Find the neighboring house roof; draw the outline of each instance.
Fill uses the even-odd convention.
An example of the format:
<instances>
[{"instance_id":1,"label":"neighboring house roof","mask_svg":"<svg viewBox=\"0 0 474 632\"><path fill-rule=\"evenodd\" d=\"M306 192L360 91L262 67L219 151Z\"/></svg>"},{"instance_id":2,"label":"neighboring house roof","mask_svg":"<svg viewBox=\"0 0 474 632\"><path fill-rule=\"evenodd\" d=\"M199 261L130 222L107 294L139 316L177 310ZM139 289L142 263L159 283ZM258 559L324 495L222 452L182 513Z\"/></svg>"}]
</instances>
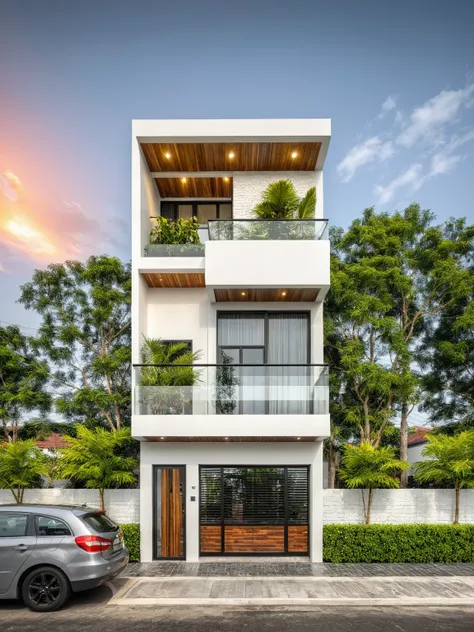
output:
<instances>
[{"instance_id":1,"label":"neighboring house roof","mask_svg":"<svg viewBox=\"0 0 474 632\"><path fill-rule=\"evenodd\" d=\"M408 447L410 447L423 444L427 442L426 435L433 430L433 426L426 427L414 426L415 433L408 437Z\"/></svg>"},{"instance_id":2,"label":"neighboring house roof","mask_svg":"<svg viewBox=\"0 0 474 632\"><path fill-rule=\"evenodd\" d=\"M53 433L44 440L37 440L36 443L37 447L43 450L54 450L67 447L68 445L61 435L57 433Z\"/></svg>"}]
</instances>

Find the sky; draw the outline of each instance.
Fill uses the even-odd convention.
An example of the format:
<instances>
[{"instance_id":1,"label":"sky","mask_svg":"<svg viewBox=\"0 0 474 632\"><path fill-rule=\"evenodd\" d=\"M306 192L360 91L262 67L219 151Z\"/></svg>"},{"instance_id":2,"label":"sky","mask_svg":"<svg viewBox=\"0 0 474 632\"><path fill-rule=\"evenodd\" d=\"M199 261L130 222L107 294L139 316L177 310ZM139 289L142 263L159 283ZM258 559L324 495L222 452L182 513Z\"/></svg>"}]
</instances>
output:
<instances>
[{"instance_id":1,"label":"sky","mask_svg":"<svg viewBox=\"0 0 474 632\"><path fill-rule=\"evenodd\" d=\"M443 220L451 216L466 216L474 222L474 2L459 0L444 2L401 0L324 0L241 0L237 2L197 0L113 0L0 0L0 321L19 324L33 334L39 318L18 304L19 286L29 280L34 269L69 259L85 259L92 254L106 253L130 259L131 119L150 118L332 118L332 138L325 166L325 212L331 224L346 226L368 206L390 212L416 201Z\"/></svg>"}]
</instances>

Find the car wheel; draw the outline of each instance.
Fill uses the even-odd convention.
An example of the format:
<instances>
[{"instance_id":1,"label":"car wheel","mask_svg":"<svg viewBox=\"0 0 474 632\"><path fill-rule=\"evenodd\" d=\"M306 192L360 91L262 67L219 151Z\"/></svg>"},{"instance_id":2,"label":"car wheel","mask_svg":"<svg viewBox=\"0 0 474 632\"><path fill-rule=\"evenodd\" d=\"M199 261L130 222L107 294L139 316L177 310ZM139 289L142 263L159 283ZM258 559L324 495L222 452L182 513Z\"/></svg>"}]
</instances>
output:
<instances>
[{"instance_id":1,"label":"car wheel","mask_svg":"<svg viewBox=\"0 0 474 632\"><path fill-rule=\"evenodd\" d=\"M63 606L68 599L71 591L68 579L62 571L56 568L49 566L43 566L35 569L28 574L25 579L22 586L22 597L25 604L32 610L38 612L48 612L57 610Z\"/></svg>"}]
</instances>

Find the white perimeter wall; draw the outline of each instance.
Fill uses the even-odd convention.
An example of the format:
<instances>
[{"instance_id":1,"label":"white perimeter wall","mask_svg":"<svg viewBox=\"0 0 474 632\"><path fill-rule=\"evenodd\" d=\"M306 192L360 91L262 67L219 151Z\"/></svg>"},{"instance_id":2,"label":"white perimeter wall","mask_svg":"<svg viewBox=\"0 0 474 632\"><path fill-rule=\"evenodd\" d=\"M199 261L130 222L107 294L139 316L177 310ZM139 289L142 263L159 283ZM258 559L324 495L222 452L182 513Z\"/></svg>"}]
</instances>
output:
<instances>
[{"instance_id":1,"label":"white perimeter wall","mask_svg":"<svg viewBox=\"0 0 474 632\"><path fill-rule=\"evenodd\" d=\"M283 179L289 179L294 183L297 193L300 197L304 196L309 188L316 186L317 203L316 206L316 218L320 218L324 217L323 210L323 195L322 182L323 180L322 171L302 172L286 171L284 172L235 172L233 175L233 215L234 219L255 218L252 210L256 204L260 201L263 192L269 184L275 181Z\"/></svg>"}]
</instances>

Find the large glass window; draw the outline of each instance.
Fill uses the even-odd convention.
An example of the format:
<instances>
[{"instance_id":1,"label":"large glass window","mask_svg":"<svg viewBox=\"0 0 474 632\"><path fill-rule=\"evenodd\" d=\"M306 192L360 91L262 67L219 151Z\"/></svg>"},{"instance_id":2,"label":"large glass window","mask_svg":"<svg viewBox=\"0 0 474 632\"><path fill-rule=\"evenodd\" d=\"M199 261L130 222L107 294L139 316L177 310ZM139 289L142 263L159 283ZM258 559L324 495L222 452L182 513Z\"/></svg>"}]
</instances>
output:
<instances>
[{"instance_id":1,"label":"large glass window","mask_svg":"<svg viewBox=\"0 0 474 632\"><path fill-rule=\"evenodd\" d=\"M164 200L161 204L161 216L171 219L189 219L196 216L200 225L207 225L208 220L219 219L232 219L232 204L227 201L222 202L206 201L184 201L182 202L176 201L170 202Z\"/></svg>"}]
</instances>

